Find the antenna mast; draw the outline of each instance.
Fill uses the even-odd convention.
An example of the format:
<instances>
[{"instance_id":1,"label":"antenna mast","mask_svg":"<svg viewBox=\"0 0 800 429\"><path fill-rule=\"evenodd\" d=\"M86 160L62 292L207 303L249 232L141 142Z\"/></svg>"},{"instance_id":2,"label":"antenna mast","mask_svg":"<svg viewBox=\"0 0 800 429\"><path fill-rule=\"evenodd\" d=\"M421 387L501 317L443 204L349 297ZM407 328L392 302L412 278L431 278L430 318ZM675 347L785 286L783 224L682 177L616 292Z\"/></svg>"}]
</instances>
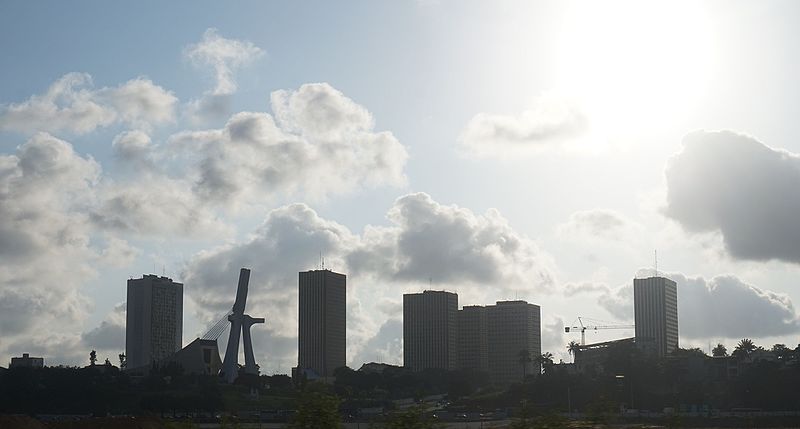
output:
<instances>
[{"instance_id":1,"label":"antenna mast","mask_svg":"<svg viewBox=\"0 0 800 429\"><path fill-rule=\"evenodd\" d=\"M654 252L654 264L655 276L658 277L658 266L657 253L657 249L655 249Z\"/></svg>"}]
</instances>

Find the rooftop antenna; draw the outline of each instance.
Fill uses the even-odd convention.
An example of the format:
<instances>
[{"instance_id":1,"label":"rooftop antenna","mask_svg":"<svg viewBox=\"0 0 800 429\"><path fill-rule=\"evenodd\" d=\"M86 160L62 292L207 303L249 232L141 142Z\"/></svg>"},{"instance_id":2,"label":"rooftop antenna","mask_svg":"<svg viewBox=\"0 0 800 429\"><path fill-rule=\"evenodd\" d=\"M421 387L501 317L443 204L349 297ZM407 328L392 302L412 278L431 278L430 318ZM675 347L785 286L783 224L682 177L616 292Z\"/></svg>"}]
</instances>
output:
<instances>
[{"instance_id":1,"label":"rooftop antenna","mask_svg":"<svg viewBox=\"0 0 800 429\"><path fill-rule=\"evenodd\" d=\"M657 253L657 249L654 249L654 264L655 276L658 277L658 266Z\"/></svg>"},{"instance_id":2,"label":"rooftop antenna","mask_svg":"<svg viewBox=\"0 0 800 429\"><path fill-rule=\"evenodd\" d=\"M324 256L322 256L321 259L322 266L322 270L325 270L325 265Z\"/></svg>"}]
</instances>

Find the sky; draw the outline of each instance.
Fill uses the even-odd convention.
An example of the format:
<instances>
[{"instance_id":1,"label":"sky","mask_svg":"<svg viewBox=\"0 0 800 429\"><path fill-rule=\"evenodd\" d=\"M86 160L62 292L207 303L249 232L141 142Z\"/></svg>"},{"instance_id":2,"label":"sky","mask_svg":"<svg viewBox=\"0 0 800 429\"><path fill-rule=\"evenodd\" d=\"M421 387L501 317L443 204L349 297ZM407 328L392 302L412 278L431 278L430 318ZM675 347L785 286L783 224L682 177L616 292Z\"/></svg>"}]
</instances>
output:
<instances>
[{"instance_id":1,"label":"sky","mask_svg":"<svg viewBox=\"0 0 800 429\"><path fill-rule=\"evenodd\" d=\"M10 1L0 4L0 343L0 365L25 352L45 357L47 364L83 365L92 349L113 361L124 349L126 280L153 272L184 283L184 344L201 335L232 306L240 266L252 268L248 314L268 320L252 330L261 373L287 373L297 362L297 272L325 266L348 275L347 360L352 368L372 360L402 364L402 294L430 289L457 291L462 306L519 298L542 306L542 348L569 362L565 344L580 337L563 331L580 317L611 325L633 323L632 279L658 271L678 282L680 345L706 350L720 341L730 349L744 336L767 348L776 343L797 345L800 265L800 45L800 5L791 1L597 2L466 1L424 0L403 2L147 2L127 4ZM630 328L586 333L590 342L633 336Z\"/></svg>"}]
</instances>

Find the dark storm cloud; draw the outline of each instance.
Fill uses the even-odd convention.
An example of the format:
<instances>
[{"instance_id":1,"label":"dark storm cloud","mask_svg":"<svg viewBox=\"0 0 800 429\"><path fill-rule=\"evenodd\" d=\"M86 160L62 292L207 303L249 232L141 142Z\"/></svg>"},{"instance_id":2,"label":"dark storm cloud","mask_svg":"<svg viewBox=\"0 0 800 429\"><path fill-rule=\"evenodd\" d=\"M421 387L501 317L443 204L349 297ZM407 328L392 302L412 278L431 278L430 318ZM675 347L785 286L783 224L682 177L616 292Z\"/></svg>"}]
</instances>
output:
<instances>
[{"instance_id":1,"label":"dark storm cloud","mask_svg":"<svg viewBox=\"0 0 800 429\"><path fill-rule=\"evenodd\" d=\"M669 161L666 169L667 191L667 205L664 211L667 216L679 222L687 231L696 232L720 231L728 252L735 258L764 261L773 259L796 263L800 261L800 224L798 216L800 212L800 157L790 152L771 148L749 136L727 131L710 132L698 131L687 135L683 140L683 150Z\"/></svg>"}]
</instances>

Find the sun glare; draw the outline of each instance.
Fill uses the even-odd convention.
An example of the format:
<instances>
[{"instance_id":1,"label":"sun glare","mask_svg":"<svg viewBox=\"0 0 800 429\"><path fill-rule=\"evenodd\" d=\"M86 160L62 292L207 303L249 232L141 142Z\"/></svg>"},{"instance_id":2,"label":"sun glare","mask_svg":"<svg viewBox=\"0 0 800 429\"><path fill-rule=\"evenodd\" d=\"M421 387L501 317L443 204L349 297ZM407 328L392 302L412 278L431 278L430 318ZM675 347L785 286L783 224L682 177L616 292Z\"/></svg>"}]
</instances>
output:
<instances>
[{"instance_id":1,"label":"sun glare","mask_svg":"<svg viewBox=\"0 0 800 429\"><path fill-rule=\"evenodd\" d=\"M571 94L582 100L593 121L593 129L613 135L638 133L655 125L676 121L688 114L701 99L710 74L711 62L711 31L700 5L672 2L660 7L649 2L587 2L574 6L566 13L560 37L558 69L559 91Z\"/></svg>"}]
</instances>

